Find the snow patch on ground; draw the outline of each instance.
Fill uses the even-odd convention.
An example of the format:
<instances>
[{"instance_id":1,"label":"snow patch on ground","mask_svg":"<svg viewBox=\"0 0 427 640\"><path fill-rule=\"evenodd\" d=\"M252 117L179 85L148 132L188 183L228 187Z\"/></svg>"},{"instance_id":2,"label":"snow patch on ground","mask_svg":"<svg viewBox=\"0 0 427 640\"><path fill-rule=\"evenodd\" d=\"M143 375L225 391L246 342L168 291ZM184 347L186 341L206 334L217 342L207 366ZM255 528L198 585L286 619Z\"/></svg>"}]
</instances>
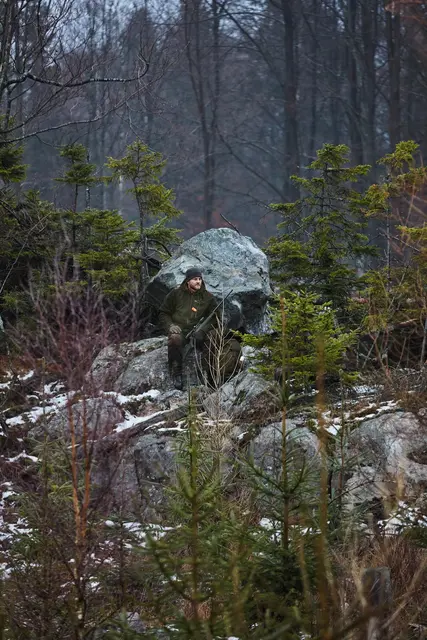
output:
<instances>
[{"instance_id":1,"label":"snow patch on ground","mask_svg":"<svg viewBox=\"0 0 427 640\"><path fill-rule=\"evenodd\" d=\"M33 532L28 526L28 524L26 520L22 518L19 518L16 523L6 523L2 522L0 530L0 541L2 542L13 537L14 536L18 535L20 536L29 535Z\"/></svg>"},{"instance_id":2,"label":"snow patch on ground","mask_svg":"<svg viewBox=\"0 0 427 640\"><path fill-rule=\"evenodd\" d=\"M17 416L10 418L6 419L6 424L9 426L23 425L29 422L34 423L41 417L51 413L55 411L55 407L49 406L44 407L36 407L29 412L25 412Z\"/></svg>"},{"instance_id":3,"label":"snow patch on ground","mask_svg":"<svg viewBox=\"0 0 427 640\"><path fill-rule=\"evenodd\" d=\"M157 524L144 524L137 522L125 522L121 523L110 520L106 520L105 525L110 528L118 528L122 527L124 529L137 540L138 546L145 547L147 543L147 536L155 540L159 540L169 532L175 529L175 527L170 527ZM129 549L133 545L128 545Z\"/></svg>"},{"instance_id":4,"label":"snow patch on ground","mask_svg":"<svg viewBox=\"0 0 427 640\"><path fill-rule=\"evenodd\" d=\"M35 423L42 417L58 411L58 409L64 407L73 398L68 394L62 394L53 397L43 406L38 406L28 411L13 417L6 420L6 424L9 426L23 425L27 423Z\"/></svg>"},{"instance_id":5,"label":"snow patch on ground","mask_svg":"<svg viewBox=\"0 0 427 640\"><path fill-rule=\"evenodd\" d=\"M33 399L38 399L40 404L27 411L6 419L6 423L9 427L22 426L35 423L44 417L50 416L66 406L68 402L72 401L78 391L66 393L64 384L58 380L44 385L42 390L38 395L32 394ZM146 401L155 402L163 393L157 389L151 389L143 393L126 395L112 391L100 392L100 398L111 398L120 406L124 407L129 404ZM158 411L146 416L135 415L129 411L125 411L124 420L116 425L115 431L120 432L152 420L153 417L158 416L160 420L154 424L149 428L161 427L164 422L162 418L164 411ZM14 375L8 371L9 381L0 384L0 389L7 389L13 381ZM35 376L35 371L30 371L20 377L21 381ZM175 427L165 427L161 430L169 430L182 431L180 424ZM0 435L4 435L2 431L0 426ZM176 403L177 408L180 403Z\"/></svg>"},{"instance_id":6,"label":"snow patch on ground","mask_svg":"<svg viewBox=\"0 0 427 640\"><path fill-rule=\"evenodd\" d=\"M116 432L120 432L131 428L138 425L143 424L151 419L156 416L160 416L165 412L159 411L151 414L147 416L134 416L129 412L125 412L125 420L122 422L117 424L114 430Z\"/></svg>"},{"instance_id":7,"label":"snow patch on ground","mask_svg":"<svg viewBox=\"0 0 427 640\"><path fill-rule=\"evenodd\" d=\"M27 380L31 378L35 375L35 371L33 370L31 370L26 373L22 375L19 375L18 378L19 379L22 381L23 381Z\"/></svg>"},{"instance_id":8,"label":"snow patch on ground","mask_svg":"<svg viewBox=\"0 0 427 640\"><path fill-rule=\"evenodd\" d=\"M64 390L65 389L65 385L61 382L60 381L57 381L44 385L43 390L44 395L49 396L54 395L54 394Z\"/></svg>"},{"instance_id":9,"label":"snow patch on ground","mask_svg":"<svg viewBox=\"0 0 427 640\"><path fill-rule=\"evenodd\" d=\"M69 401L73 400L75 393L61 393L47 398L44 406L38 406L34 407L30 410L6 420L6 424L10 426L23 425L29 423L34 423L42 417L53 413L66 406ZM137 402L145 399L152 400L156 400L161 394L160 390L153 389L141 394L127 396L114 392L105 392L101 393L101 397L107 397L114 398L119 405L124 405L131 402ZM143 417L135 416L129 412L125 412L125 420L117 425L116 430L118 432L132 427L147 420L153 416L162 414L161 411ZM44 386L44 394L47 396L64 388L63 383L55 382Z\"/></svg>"},{"instance_id":10,"label":"snow patch on ground","mask_svg":"<svg viewBox=\"0 0 427 640\"><path fill-rule=\"evenodd\" d=\"M353 415L351 411L345 411L342 417L332 416L332 411L326 411L322 413L323 426L327 432L334 436L338 435L342 428L344 419L344 425L348 425L350 423L358 423L377 417L382 414L395 411L400 408L396 401L391 400L379 403L371 402L363 408L363 415ZM371 409L373 410L368 413L365 412ZM320 428L318 423L318 428Z\"/></svg>"},{"instance_id":11,"label":"snow patch on ground","mask_svg":"<svg viewBox=\"0 0 427 640\"><path fill-rule=\"evenodd\" d=\"M15 462L21 459L27 459L33 462L38 462L38 458L34 456L30 455L29 455L24 451L12 458L7 459L8 462Z\"/></svg>"},{"instance_id":12,"label":"snow patch on ground","mask_svg":"<svg viewBox=\"0 0 427 640\"><path fill-rule=\"evenodd\" d=\"M101 396L110 397L116 400L119 405L127 404L131 402L137 402L145 399L154 400L158 398L161 394L161 391L156 389L151 389L141 394L133 395L124 395L117 392L112 391L106 392L101 392Z\"/></svg>"},{"instance_id":13,"label":"snow patch on ground","mask_svg":"<svg viewBox=\"0 0 427 640\"><path fill-rule=\"evenodd\" d=\"M398 402L390 400L390 401L380 403L380 405L378 405L371 403L367 408L373 407L373 413L365 414L361 416L356 416L350 419L354 422L359 422L374 418L381 414L391 412L399 408Z\"/></svg>"},{"instance_id":14,"label":"snow patch on ground","mask_svg":"<svg viewBox=\"0 0 427 640\"><path fill-rule=\"evenodd\" d=\"M423 514L419 508L409 506L405 501L400 501L396 508L387 519L379 521L378 525L385 535L396 535L402 533L403 530L416 526L424 528L427 527L427 516Z\"/></svg>"},{"instance_id":15,"label":"snow patch on ground","mask_svg":"<svg viewBox=\"0 0 427 640\"><path fill-rule=\"evenodd\" d=\"M378 393L379 389L378 387L366 385L362 384L363 385L357 385L353 387L353 391L359 395L370 395Z\"/></svg>"}]
</instances>

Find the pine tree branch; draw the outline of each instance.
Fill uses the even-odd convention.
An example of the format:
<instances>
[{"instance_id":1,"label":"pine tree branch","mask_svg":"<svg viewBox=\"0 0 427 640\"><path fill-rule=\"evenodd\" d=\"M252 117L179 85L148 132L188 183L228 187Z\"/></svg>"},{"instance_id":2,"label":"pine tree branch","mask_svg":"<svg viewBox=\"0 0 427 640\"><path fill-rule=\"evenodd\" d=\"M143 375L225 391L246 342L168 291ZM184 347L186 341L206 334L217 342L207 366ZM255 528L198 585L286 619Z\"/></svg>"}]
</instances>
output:
<instances>
[{"instance_id":1,"label":"pine tree branch","mask_svg":"<svg viewBox=\"0 0 427 640\"><path fill-rule=\"evenodd\" d=\"M172 257L172 253L164 243L157 239L152 238L148 238L148 243L154 243L162 247L167 254L171 257Z\"/></svg>"},{"instance_id":2,"label":"pine tree branch","mask_svg":"<svg viewBox=\"0 0 427 640\"><path fill-rule=\"evenodd\" d=\"M43 222L48 218L48 214L42 218L42 219L38 221L30 228L20 249L18 253L8 271L3 281L0 286L0 295L2 294L8 280L13 270L18 262L20 258L22 253L27 246L30 237L33 233L39 224Z\"/></svg>"}]
</instances>

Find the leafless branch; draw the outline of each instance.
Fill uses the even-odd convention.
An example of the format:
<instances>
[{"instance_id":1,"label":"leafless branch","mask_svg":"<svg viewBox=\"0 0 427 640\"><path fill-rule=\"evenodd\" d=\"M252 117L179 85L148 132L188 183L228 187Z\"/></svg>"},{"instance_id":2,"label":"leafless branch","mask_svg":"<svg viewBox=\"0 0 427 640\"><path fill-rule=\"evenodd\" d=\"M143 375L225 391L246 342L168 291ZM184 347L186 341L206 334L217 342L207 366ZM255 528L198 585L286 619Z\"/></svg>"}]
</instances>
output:
<instances>
[{"instance_id":1,"label":"leafless branch","mask_svg":"<svg viewBox=\"0 0 427 640\"><path fill-rule=\"evenodd\" d=\"M82 87L82 86L94 83L127 83L139 81L143 77L145 76L149 68L149 63L141 57L144 64L144 70L135 77L125 78L92 77L87 79L76 82L68 82L62 83L54 80L50 80L39 77L30 72L23 75L18 78L12 79L5 83L3 87L15 86L28 80L31 80L35 82L65 89L71 88Z\"/></svg>"},{"instance_id":2,"label":"leafless branch","mask_svg":"<svg viewBox=\"0 0 427 640\"><path fill-rule=\"evenodd\" d=\"M125 106L132 96L129 97L125 98L119 103L96 116L87 119L66 121L57 125L49 126L43 129L39 129L33 132L30 132L9 140L10 143L22 142L23 140L49 132L62 129L69 126L75 126L88 124L92 124L101 120L110 114Z\"/></svg>"},{"instance_id":3,"label":"leafless branch","mask_svg":"<svg viewBox=\"0 0 427 640\"><path fill-rule=\"evenodd\" d=\"M227 224L229 224L240 236L241 234L238 228L231 222L221 213L221 216Z\"/></svg>"}]
</instances>

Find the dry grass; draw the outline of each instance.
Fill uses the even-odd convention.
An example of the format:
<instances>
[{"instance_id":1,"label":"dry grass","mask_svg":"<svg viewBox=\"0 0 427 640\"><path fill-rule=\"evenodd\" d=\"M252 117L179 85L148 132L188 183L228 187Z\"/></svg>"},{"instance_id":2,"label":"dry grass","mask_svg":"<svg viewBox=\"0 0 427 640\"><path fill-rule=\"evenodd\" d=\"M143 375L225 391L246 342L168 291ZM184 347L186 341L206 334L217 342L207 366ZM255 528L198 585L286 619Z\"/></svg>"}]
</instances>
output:
<instances>
[{"instance_id":1,"label":"dry grass","mask_svg":"<svg viewBox=\"0 0 427 640\"><path fill-rule=\"evenodd\" d=\"M387 567L390 569L392 592L392 608L387 620L388 638L411 638L412 625L427 625L426 609L427 605L427 550L419 548L404 535L399 536L379 537L342 547L334 552L334 563L338 571L337 590L343 616L350 611L352 616L356 616L362 612L362 600L361 577L364 569L369 568Z\"/></svg>"},{"instance_id":2,"label":"dry grass","mask_svg":"<svg viewBox=\"0 0 427 640\"><path fill-rule=\"evenodd\" d=\"M202 602L197 605L197 620L203 621L210 620L212 613L212 604L208 601L206 602ZM186 600L182 605L182 610L184 617L188 620L192 620L196 619L196 616L193 603Z\"/></svg>"}]
</instances>

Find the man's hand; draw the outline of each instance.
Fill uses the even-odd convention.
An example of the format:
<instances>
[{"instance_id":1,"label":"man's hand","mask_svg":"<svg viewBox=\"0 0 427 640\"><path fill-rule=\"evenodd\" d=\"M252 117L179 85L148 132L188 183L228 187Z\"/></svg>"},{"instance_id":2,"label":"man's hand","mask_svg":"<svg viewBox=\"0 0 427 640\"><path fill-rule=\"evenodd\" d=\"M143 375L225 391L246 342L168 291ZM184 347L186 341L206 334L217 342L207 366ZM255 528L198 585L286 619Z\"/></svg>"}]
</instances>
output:
<instances>
[{"instance_id":1,"label":"man's hand","mask_svg":"<svg viewBox=\"0 0 427 640\"><path fill-rule=\"evenodd\" d=\"M171 325L170 326L168 332L170 334L181 334L182 332L181 326L180 328L179 325L173 324Z\"/></svg>"}]
</instances>

